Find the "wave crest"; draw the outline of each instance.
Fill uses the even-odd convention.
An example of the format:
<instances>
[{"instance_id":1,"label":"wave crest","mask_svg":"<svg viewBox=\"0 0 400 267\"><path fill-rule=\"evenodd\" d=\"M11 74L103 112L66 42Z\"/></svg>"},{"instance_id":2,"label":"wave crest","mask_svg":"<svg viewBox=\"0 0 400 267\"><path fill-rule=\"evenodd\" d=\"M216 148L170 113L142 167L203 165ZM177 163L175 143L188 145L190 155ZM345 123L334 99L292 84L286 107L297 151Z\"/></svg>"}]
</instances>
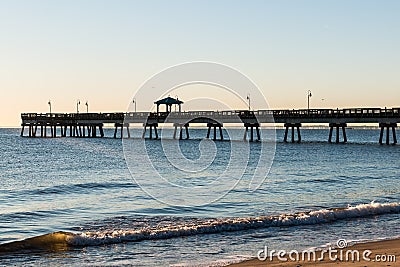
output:
<instances>
[{"instance_id":1,"label":"wave crest","mask_svg":"<svg viewBox=\"0 0 400 267\"><path fill-rule=\"evenodd\" d=\"M91 231L81 233L59 232L52 233L4 244L0 244L0 254L17 253L36 251L62 251L67 250L71 247L92 246L125 242L149 240L155 240L202 234L211 234L262 228L273 227L307 225L320 224L334 222L340 220L396 213L400 213L400 202L382 204L373 202L368 204L361 204L344 208L321 209L313 211L299 212L292 214L284 214L273 216L265 216L238 218L192 219L180 219L176 221L173 217L168 223L160 222L158 224L150 223L131 229L119 229ZM148 218L151 220L157 218Z\"/></svg>"},{"instance_id":2,"label":"wave crest","mask_svg":"<svg viewBox=\"0 0 400 267\"><path fill-rule=\"evenodd\" d=\"M327 223L350 218L355 218L394 213L400 213L400 203L386 203L382 204L373 202L369 204L362 204L345 208L322 209L314 211L302 212L291 214L283 214L275 216L266 216L239 218L226 218L197 220L193 222L186 223L182 222L178 223L180 224L157 227L137 229L102 231L97 231L87 232L75 235L67 239L68 244L75 246L89 246L116 243L132 241L163 239L201 234L211 234L223 232L238 231L252 229L271 227L307 225Z\"/></svg>"}]
</instances>

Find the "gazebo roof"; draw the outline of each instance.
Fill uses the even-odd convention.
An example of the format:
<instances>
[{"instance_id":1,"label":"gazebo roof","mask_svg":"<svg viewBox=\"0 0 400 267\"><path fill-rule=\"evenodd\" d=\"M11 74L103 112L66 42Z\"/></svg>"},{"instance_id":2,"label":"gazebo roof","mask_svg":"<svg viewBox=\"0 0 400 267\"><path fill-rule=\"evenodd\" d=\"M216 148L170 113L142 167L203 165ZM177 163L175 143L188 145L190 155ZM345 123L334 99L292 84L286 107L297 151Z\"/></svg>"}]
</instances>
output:
<instances>
[{"instance_id":1,"label":"gazebo roof","mask_svg":"<svg viewBox=\"0 0 400 267\"><path fill-rule=\"evenodd\" d=\"M158 105L162 104L171 105L177 104L179 105L184 103L185 102L178 100L180 99L176 99L171 97L166 97L166 98L159 100L153 103Z\"/></svg>"}]
</instances>

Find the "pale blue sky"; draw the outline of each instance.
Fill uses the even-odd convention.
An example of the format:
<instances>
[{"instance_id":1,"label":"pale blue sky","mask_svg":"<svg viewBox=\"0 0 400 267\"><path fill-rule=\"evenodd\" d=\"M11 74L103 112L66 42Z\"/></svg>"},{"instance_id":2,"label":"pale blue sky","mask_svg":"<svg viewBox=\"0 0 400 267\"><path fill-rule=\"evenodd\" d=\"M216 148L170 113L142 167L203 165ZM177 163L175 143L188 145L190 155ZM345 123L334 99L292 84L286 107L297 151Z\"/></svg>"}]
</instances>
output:
<instances>
[{"instance_id":1,"label":"pale blue sky","mask_svg":"<svg viewBox=\"0 0 400 267\"><path fill-rule=\"evenodd\" d=\"M241 71L252 79L262 89L272 108L305 108L307 88L313 90L312 107L400 106L400 1L70 1L36 1L0 0L0 86L2 94L0 109L0 126L17 126L20 112L48 112L47 100L52 99L54 112L74 112L76 100L89 101L91 111L125 111L135 90L148 78L168 66L190 61L212 61L229 65Z\"/></svg>"}]
</instances>

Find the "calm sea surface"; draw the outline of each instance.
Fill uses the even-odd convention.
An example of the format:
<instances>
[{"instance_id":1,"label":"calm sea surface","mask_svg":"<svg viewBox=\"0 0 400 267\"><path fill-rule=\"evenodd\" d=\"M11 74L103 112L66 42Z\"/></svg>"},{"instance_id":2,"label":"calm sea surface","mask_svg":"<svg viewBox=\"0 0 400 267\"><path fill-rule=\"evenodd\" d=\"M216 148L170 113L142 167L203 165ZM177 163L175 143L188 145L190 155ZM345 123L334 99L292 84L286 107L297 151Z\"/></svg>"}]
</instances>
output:
<instances>
[{"instance_id":1,"label":"calm sea surface","mask_svg":"<svg viewBox=\"0 0 400 267\"><path fill-rule=\"evenodd\" d=\"M99 265L167 266L172 265L196 266L221 265L254 255L266 245L272 249L298 249L318 246L341 239L354 240L388 238L400 235L400 146L378 145L379 130L348 130L348 144L331 144L327 142L328 130L302 130L303 143L282 143L283 131L278 129L275 156L269 175L257 191L249 191L246 177L250 177L257 166L261 143L250 143L250 158L241 181L217 201L197 207L170 206L154 199L143 190L132 177L126 163L122 140L109 138L19 138L19 129L0 129L0 245L60 231L66 232L67 246L47 247L42 244L44 250L30 249L25 251L19 245L3 254L0 247L0 265ZM212 143L214 154L210 166L199 172L176 172L167 167L168 161L161 149L173 145L173 141L162 142L148 139L145 145L156 170L175 183L202 185L224 170L229 161L232 141ZM207 129L190 129L192 139L181 141L179 146L184 158L195 160L202 156L199 149ZM157 188L161 184L148 173L144 173L146 188ZM182 201L212 198L212 194L199 196L195 191L182 196ZM322 216L300 218L297 213L314 211ZM240 140L244 131L237 129L231 138ZM176 196L176 191L160 188L166 196ZM344 208L345 213L339 216L328 209ZM347 207L368 203L354 210ZM140 139L129 140L134 147ZM112 136L112 129L108 129L105 136ZM230 166L239 172L242 166ZM140 136L139 129L132 134ZM390 209L379 204L390 205Z\"/></svg>"}]
</instances>

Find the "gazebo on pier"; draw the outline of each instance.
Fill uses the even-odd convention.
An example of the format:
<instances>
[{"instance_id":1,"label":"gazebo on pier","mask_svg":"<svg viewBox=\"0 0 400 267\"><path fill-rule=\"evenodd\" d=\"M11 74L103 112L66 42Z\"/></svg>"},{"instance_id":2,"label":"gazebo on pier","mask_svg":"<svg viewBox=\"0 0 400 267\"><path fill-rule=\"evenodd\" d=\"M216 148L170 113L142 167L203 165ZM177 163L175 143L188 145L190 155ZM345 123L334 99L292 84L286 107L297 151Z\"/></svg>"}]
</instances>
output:
<instances>
[{"instance_id":1,"label":"gazebo on pier","mask_svg":"<svg viewBox=\"0 0 400 267\"><path fill-rule=\"evenodd\" d=\"M165 112L170 113L172 110L172 105L178 105L179 109L179 112L181 112L181 106L184 102L180 100L177 97L176 99L168 96L168 97L165 98L157 101L153 103L157 105L157 113L161 112L160 111L159 109L160 105L165 105L166 107L166 108Z\"/></svg>"}]
</instances>

